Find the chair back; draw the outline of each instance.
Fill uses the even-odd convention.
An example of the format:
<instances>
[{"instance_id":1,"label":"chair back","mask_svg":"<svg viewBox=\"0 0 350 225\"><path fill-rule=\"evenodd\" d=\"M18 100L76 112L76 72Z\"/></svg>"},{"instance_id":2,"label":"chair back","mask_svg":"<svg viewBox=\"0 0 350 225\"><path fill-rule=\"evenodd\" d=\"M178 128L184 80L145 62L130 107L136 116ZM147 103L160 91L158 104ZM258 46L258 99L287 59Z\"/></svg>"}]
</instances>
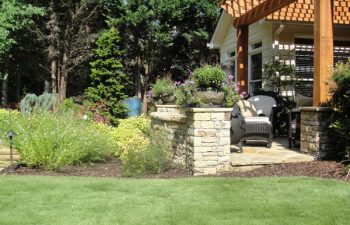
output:
<instances>
[{"instance_id":1,"label":"chair back","mask_svg":"<svg viewBox=\"0 0 350 225\"><path fill-rule=\"evenodd\" d=\"M276 106L276 102L274 98L269 96L261 95L257 95L249 98L248 101L252 103L255 107L258 114L258 115L263 114L267 117L270 117L272 110L273 107Z\"/></svg>"}]
</instances>

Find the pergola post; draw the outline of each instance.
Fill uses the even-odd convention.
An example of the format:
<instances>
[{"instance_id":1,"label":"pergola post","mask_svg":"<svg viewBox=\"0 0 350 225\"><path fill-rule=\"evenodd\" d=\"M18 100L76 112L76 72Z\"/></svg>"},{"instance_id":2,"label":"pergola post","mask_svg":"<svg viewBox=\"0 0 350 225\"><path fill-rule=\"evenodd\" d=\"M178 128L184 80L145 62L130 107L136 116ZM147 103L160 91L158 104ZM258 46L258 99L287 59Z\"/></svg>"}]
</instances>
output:
<instances>
[{"instance_id":1,"label":"pergola post","mask_svg":"<svg viewBox=\"0 0 350 225\"><path fill-rule=\"evenodd\" d=\"M248 90L248 41L249 29L248 25L245 25L237 27L237 51L236 49L237 55L237 82L239 82L240 86L240 91L241 93L245 91L247 94Z\"/></svg>"},{"instance_id":2,"label":"pergola post","mask_svg":"<svg viewBox=\"0 0 350 225\"><path fill-rule=\"evenodd\" d=\"M329 88L326 82L330 79L331 75L331 67L334 61L333 56L333 17L332 13L333 11L333 7L332 0L314 0L314 74L313 97L313 106L317 107L322 103L327 101L330 97L329 92Z\"/></svg>"}]
</instances>

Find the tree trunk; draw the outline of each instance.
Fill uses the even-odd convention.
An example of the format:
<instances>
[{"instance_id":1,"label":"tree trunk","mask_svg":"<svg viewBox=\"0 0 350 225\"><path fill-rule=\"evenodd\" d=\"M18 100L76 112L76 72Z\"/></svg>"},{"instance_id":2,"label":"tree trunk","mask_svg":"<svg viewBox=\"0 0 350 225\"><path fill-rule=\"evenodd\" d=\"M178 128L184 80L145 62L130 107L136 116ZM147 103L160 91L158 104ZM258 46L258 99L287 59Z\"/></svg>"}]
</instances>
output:
<instances>
[{"instance_id":1,"label":"tree trunk","mask_svg":"<svg viewBox=\"0 0 350 225\"><path fill-rule=\"evenodd\" d=\"M137 69L136 74L135 87L136 85L135 90L136 88L135 92L135 96L136 96L140 98L142 97L141 78L141 59L140 55L138 55L136 61L137 59Z\"/></svg>"},{"instance_id":2,"label":"tree trunk","mask_svg":"<svg viewBox=\"0 0 350 225\"><path fill-rule=\"evenodd\" d=\"M57 81L57 60L55 59L51 61L51 89L53 94L57 94L58 93L57 86L58 88Z\"/></svg>"},{"instance_id":3,"label":"tree trunk","mask_svg":"<svg viewBox=\"0 0 350 225\"><path fill-rule=\"evenodd\" d=\"M50 28L49 43L50 43L49 48L49 57L51 61L51 89L53 94L57 94L58 92L58 59L57 61L59 54L59 34L58 19L57 15L55 11L55 5L54 0L51 0L50 3L51 11L50 20L48 26Z\"/></svg>"},{"instance_id":4,"label":"tree trunk","mask_svg":"<svg viewBox=\"0 0 350 225\"><path fill-rule=\"evenodd\" d=\"M9 72L8 67L9 66L5 65L4 77L2 83L2 99L1 103L3 107L4 106L8 104L8 93L9 77Z\"/></svg>"},{"instance_id":5,"label":"tree trunk","mask_svg":"<svg viewBox=\"0 0 350 225\"><path fill-rule=\"evenodd\" d=\"M70 54L71 36L70 32L73 22L73 4L71 0L68 3L68 8L66 25L64 33L63 51L62 64L60 73L59 92L59 100L62 101L66 98L67 84L69 69L69 58Z\"/></svg>"}]
</instances>

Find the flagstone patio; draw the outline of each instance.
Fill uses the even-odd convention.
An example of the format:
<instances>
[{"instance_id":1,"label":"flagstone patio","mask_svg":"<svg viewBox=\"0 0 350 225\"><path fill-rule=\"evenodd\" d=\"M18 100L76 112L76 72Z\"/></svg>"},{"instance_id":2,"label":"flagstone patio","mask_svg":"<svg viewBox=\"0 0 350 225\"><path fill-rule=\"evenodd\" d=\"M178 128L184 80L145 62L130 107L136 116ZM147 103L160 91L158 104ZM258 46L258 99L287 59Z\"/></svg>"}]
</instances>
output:
<instances>
[{"instance_id":1,"label":"flagstone patio","mask_svg":"<svg viewBox=\"0 0 350 225\"><path fill-rule=\"evenodd\" d=\"M265 146L258 143L250 142L243 146L243 153L237 152L239 147L231 145L231 153L230 160L233 171L245 171L254 169L259 168L265 165L287 163L306 162L315 160L314 156L309 155L301 153L296 148L290 149L288 147L288 140L285 138L278 138L274 140L271 148L266 148Z\"/></svg>"}]
</instances>

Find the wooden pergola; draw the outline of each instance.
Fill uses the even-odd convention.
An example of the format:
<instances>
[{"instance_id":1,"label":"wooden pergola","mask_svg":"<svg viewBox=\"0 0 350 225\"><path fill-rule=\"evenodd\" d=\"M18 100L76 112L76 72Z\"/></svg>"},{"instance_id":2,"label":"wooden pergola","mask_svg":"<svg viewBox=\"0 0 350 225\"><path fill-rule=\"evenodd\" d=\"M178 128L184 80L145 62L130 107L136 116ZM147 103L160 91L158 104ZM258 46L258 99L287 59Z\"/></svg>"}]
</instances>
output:
<instances>
[{"instance_id":1,"label":"wooden pergola","mask_svg":"<svg viewBox=\"0 0 350 225\"><path fill-rule=\"evenodd\" d=\"M247 91L248 87L248 43L249 25L263 18L274 20L291 21L314 22L314 74L313 97L313 105L318 106L329 99L329 88L326 82L331 76L331 70L330 68L333 64L333 23L350 25L350 0L222 0L219 4L226 12L234 17L233 25L237 30L237 80L240 82L242 90Z\"/></svg>"}]
</instances>

